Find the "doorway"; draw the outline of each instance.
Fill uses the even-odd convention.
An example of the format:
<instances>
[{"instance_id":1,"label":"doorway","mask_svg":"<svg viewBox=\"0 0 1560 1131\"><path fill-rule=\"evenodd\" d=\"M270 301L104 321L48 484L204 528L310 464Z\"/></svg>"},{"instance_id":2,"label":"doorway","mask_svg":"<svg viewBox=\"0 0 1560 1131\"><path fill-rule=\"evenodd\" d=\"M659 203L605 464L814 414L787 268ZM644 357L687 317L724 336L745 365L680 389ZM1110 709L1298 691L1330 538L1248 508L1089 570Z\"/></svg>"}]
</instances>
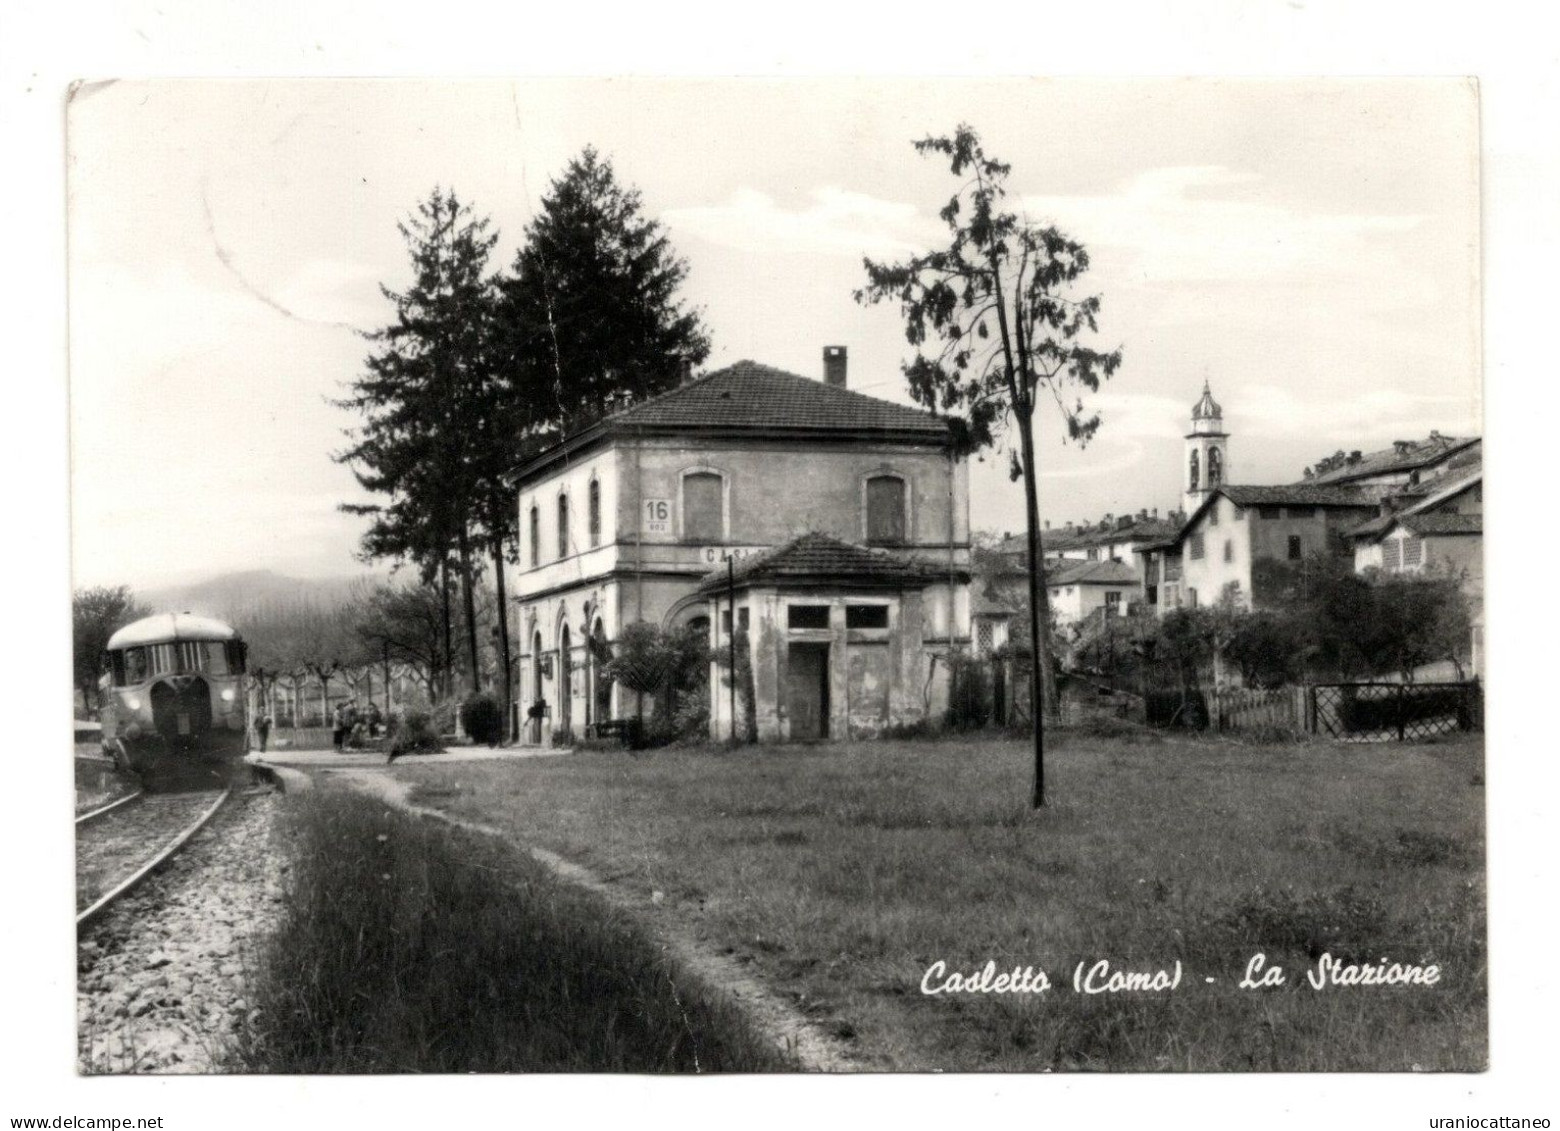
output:
<instances>
[{"instance_id":1,"label":"doorway","mask_svg":"<svg viewBox=\"0 0 1560 1131\"><path fill-rule=\"evenodd\" d=\"M829 643L789 643L787 673L787 704L790 723L790 739L800 741L815 741L828 737L829 703Z\"/></svg>"}]
</instances>

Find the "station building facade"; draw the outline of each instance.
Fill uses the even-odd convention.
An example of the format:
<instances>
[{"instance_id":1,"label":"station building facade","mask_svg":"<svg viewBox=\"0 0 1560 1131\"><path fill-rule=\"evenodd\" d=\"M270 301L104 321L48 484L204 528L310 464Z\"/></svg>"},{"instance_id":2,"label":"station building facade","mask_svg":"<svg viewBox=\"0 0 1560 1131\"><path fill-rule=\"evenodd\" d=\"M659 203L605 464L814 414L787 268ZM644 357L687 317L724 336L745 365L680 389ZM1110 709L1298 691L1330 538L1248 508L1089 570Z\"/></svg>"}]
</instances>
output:
<instances>
[{"instance_id":1,"label":"station building facade","mask_svg":"<svg viewBox=\"0 0 1560 1131\"><path fill-rule=\"evenodd\" d=\"M970 640L968 466L952 453L946 422L928 413L849 390L844 347L827 348L822 382L744 360L608 417L535 455L510 477L518 496L521 551L511 590L518 609L520 734L527 743L545 744L635 712L634 695L605 678L602 663L625 628L639 621L667 628L703 626L714 651L729 650L729 592L723 605L708 588L750 559L774 571L773 555L809 533L826 539L860 568L863 554L888 571L843 568L846 559L818 560L813 575L770 586L749 569L735 624L746 632L755 677L754 723L760 739L840 737L941 710L947 669L935 659ZM877 663L832 634L887 633L882 643L907 662ZM712 664L712 733L732 725L719 706L730 668ZM825 628L816 627L820 604L828 609Z\"/></svg>"}]
</instances>

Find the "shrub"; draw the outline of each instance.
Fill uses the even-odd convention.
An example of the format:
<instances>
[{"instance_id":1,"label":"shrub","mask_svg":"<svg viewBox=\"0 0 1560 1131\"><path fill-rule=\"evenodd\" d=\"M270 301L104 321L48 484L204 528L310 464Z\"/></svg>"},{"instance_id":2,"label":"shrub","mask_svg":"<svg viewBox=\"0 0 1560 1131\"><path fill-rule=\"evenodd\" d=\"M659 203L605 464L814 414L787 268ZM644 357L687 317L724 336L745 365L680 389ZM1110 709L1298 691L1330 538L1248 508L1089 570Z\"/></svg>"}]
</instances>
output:
<instances>
[{"instance_id":1,"label":"shrub","mask_svg":"<svg viewBox=\"0 0 1560 1131\"><path fill-rule=\"evenodd\" d=\"M949 659L950 672L949 705L946 712L946 724L950 729L959 730L979 729L987 725L992 719L992 698L988 665L960 656L954 656Z\"/></svg>"},{"instance_id":2,"label":"shrub","mask_svg":"<svg viewBox=\"0 0 1560 1131\"><path fill-rule=\"evenodd\" d=\"M461 704L460 719L464 730L474 743L495 747L502 742L504 734L503 707L493 695L484 692L470 696Z\"/></svg>"},{"instance_id":3,"label":"shrub","mask_svg":"<svg viewBox=\"0 0 1560 1131\"><path fill-rule=\"evenodd\" d=\"M707 684L685 694L680 700L672 717L672 726L676 738L682 740L704 741L708 739L710 713L709 690Z\"/></svg>"},{"instance_id":4,"label":"shrub","mask_svg":"<svg viewBox=\"0 0 1560 1131\"><path fill-rule=\"evenodd\" d=\"M392 714L387 736L388 746L392 756L415 753L436 753L442 751L443 747L438 730L434 726L432 715L428 711L411 710Z\"/></svg>"}]
</instances>

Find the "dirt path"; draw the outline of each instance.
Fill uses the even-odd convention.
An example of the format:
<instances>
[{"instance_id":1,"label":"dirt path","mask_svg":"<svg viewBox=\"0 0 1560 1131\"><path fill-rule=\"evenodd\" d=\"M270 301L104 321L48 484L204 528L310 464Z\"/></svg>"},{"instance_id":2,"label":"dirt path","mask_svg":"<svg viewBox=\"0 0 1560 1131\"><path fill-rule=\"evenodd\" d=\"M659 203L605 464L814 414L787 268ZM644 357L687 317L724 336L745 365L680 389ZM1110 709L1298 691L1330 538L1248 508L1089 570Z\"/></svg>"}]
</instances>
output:
<instances>
[{"instance_id":1,"label":"dirt path","mask_svg":"<svg viewBox=\"0 0 1560 1131\"><path fill-rule=\"evenodd\" d=\"M586 868L540 847L523 844L519 845L562 880L594 892L611 905L630 914L647 927L683 969L711 989L720 991L735 1001L776 1045L794 1054L805 1072L859 1072L865 1065L851 1057L843 1044L817 1027L786 1000L730 956L713 952L690 932L648 913L649 903L631 896ZM342 769L329 771L330 777L410 813L433 818L475 833L505 839L508 835L496 827L451 816L441 810L411 802L410 785L375 770Z\"/></svg>"}]
</instances>

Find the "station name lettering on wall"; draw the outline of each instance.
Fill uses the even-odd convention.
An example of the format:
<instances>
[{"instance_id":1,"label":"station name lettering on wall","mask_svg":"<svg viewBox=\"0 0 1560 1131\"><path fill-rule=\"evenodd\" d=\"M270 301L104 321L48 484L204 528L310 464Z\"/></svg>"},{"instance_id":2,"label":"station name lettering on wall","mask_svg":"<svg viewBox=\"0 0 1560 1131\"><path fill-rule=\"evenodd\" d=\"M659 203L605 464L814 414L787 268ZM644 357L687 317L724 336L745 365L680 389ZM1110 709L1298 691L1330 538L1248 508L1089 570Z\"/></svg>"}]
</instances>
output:
<instances>
[{"instance_id":1,"label":"station name lettering on wall","mask_svg":"<svg viewBox=\"0 0 1560 1131\"><path fill-rule=\"evenodd\" d=\"M729 558L739 560L763 552L767 547L758 546L738 547L716 546L707 546L702 548L701 553L702 560L711 564L723 561Z\"/></svg>"}]
</instances>

